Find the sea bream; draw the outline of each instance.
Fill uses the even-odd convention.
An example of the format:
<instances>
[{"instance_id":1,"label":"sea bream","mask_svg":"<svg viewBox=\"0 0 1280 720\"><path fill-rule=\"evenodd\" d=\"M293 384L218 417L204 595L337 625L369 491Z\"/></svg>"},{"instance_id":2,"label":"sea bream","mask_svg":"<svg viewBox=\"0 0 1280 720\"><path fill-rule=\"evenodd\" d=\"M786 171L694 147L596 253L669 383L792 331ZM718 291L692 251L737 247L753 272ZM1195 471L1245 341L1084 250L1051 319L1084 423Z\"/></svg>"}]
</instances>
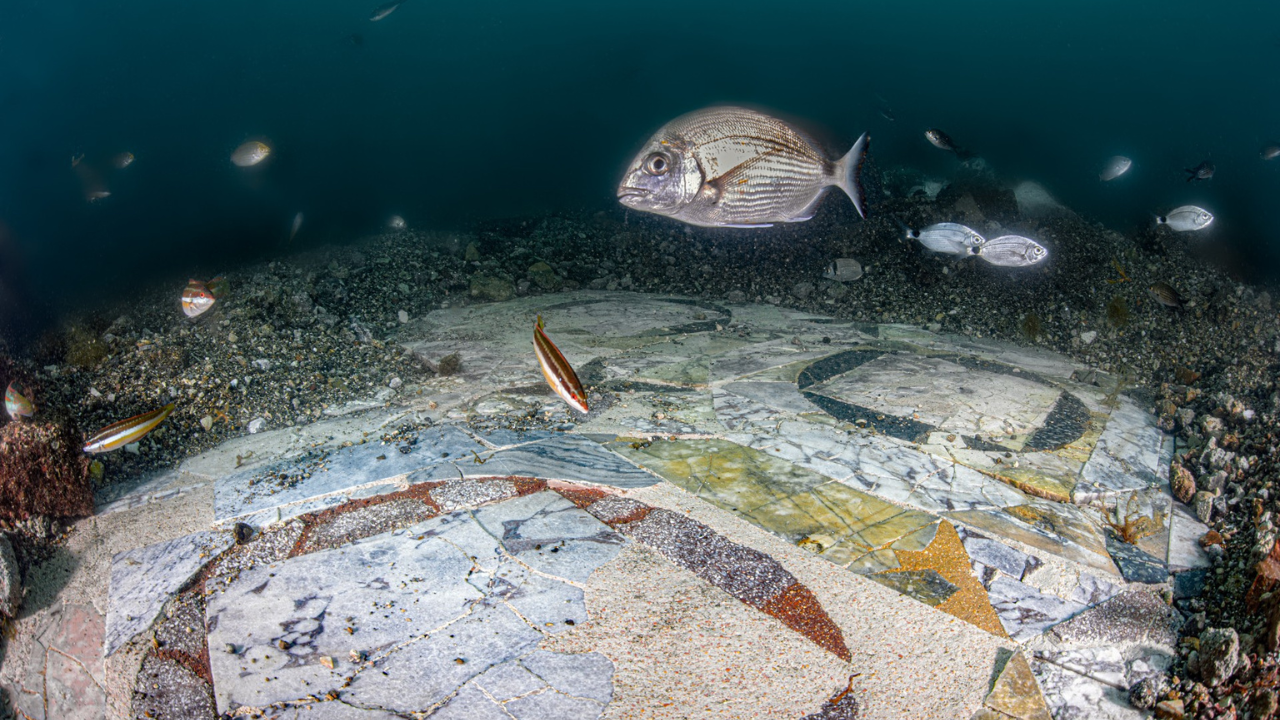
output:
<instances>
[{"instance_id":1,"label":"sea bream","mask_svg":"<svg viewBox=\"0 0 1280 720\"><path fill-rule=\"evenodd\" d=\"M390 2L384 3L375 9L371 15L370 20L374 22L380 21L388 16L401 6L406 0L393 0Z\"/></svg>"},{"instance_id":2,"label":"sea bream","mask_svg":"<svg viewBox=\"0 0 1280 720\"><path fill-rule=\"evenodd\" d=\"M866 218L866 204L860 178L870 140L865 132L842 158L831 160L812 141L781 120L753 110L736 107L715 107L689 113L667 123L653 136L631 164L616 193L621 203L630 208L669 217L692 225L708 227L768 227L777 222L802 222L810 219L829 187L837 186L849 196L860 216Z\"/></svg>"},{"instance_id":3,"label":"sea bream","mask_svg":"<svg viewBox=\"0 0 1280 720\"><path fill-rule=\"evenodd\" d=\"M961 148L953 141L951 137L941 130L936 128L926 129L925 134L926 138L931 144L940 149L952 152L960 159L964 160L974 157L973 153Z\"/></svg>"},{"instance_id":4,"label":"sea bream","mask_svg":"<svg viewBox=\"0 0 1280 720\"><path fill-rule=\"evenodd\" d=\"M941 253L961 255L974 254L985 240L981 235L969 227L956 223L945 222L931 225L920 230L914 230L903 225L907 239L916 240L929 250Z\"/></svg>"},{"instance_id":5,"label":"sea bream","mask_svg":"<svg viewBox=\"0 0 1280 720\"><path fill-rule=\"evenodd\" d=\"M1165 215L1156 217L1157 225L1166 225L1172 230L1179 232L1186 232L1202 230L1210 225L1214 219L1212 213L1200 207L1188 205L1175 208Z\"/></svg>"},{"instance_id":6,"label":"sea bream","mask_svg":"<svg viewBox=\"0 0 1280 720\"><path fill-rule=\"evenodd\" d=\"M1107 162L1099 175L1099 181L1108 182L1117 178L1126 173L1132 167L1132 159L1122 156L1113 156Z\"/></svg>"},{"instance_id":7,"label":"sea bream","mask_svg":"<svg viewBox=\"0 0 1280 720\"><path fill-rule=\"evenodd\" d=\"M1213 178L1216 170L1215 166L1210 160L1206 160L1193 168L1185 168L1184 171L1188 173L1187 183L1198 180L1208 180Z\"/></svg>"},{"instance_id":8,"label":"sea bream","mask_svg":"<svg viewBox=\"0 0 1280 720\"><path fill-rule=\"evenodd\" d=\"M1280 143L1270 143L1262 148L1260 152L1260 157L1265 160L1272 160L1280 156Z\"/></svg>"},{"instance_id":9,"label":"sea bream","mask_svg":"<svg viewBox=\"0 0 1280 720\"><path fill-rule=\"evenodd\" d=\"M1036 264L1044 260L1048 255L1048 250L1035 241L1018 235L1006 235L983 241L974 254L991 264L1006 267L1024 267Z\"/></svg>"},{"instance_id":10,"label":"sea bream","mask_svg":"<svg viewBox=\"0 0 1280 720\"><path fill-rule=\"evenodd\" d=\"M251 167L259 164L268 158L271 153L271 147L260 141L249 141L242 144L235 149L231 156L232 163L239 167Z\"/></svg>"}]
</instances>

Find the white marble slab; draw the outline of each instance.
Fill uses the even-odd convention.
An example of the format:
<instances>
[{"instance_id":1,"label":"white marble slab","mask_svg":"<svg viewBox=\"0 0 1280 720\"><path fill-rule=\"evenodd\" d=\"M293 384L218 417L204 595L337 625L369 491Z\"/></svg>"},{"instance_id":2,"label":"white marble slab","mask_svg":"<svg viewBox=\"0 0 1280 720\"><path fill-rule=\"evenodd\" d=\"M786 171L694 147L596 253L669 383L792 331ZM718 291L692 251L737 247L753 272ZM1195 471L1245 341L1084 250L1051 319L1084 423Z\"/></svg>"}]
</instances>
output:
<instances>
[{"instance_id":1,"label":"white marble slab","mask_svg":"<svg viewBox=\"0 0 1280 720\"><path fill-rule=\"evenodd\" d=\"M104 657L109 656L136 635L149 628L167 602L208 562L232 544L234 540L229 532L204 531L120 553L112 557L108 608L105 628Z\"/></svg>"},{"instance_id":2,"label":"white marble slab","mask_svg":"<svg viewBox=\"0 0 1280 720\"><path fill-rule=\"evenodd\" d=\"M1133 708L1127 701L1127 694L1112 686L1050 662L1031 660L1031 666L1047 703L1055 720L1143 720L1145 714Z\"/></svg>"},{"instance_id":3,"label":"white marble slab","mask_svg":"<svg viewBox=\"0 0 1280 720\"><path fill-rule=\"evenodd\" d=\"M1168 478L1168 463L1165 459L1166 451L1166 436L1155 424L1154 418L1126 397L1119 396L1117 406L1110 414L1107 424L1081 474L1082 480L1075 493L1080 502L1118 492L1166 486Z\"/></svg>"},{"instance_id":4,"label":"white marble slab","mask_svg":"<svg viewBox=\"0 0 1280 720\"><path fill-rule=\"evenodd\" d=\"M998 576L991 583L987 593L1009 637L1020 642L1039 636L1048 628L1066 620L1086 609L1086 606L1045 593L1031 586L1004 576Z\"/></svg>"},{"instance_id":5,"label":"white marble slab","mask_svg":"<svg viewBox=\"0 0 1280 720\"><path fill-rule=\"evenodd\" d=\"M529 476L544 479L607 485L626 489L650 486L659 482L658 476L640 468L597 443L581 436L562 434L540 441L519 445L481 456L485 461L480 469L489 474ZM465 469L468 464L464 460L458 464Z\"/></svg>"},{"instance_id":6,"label":"white marble slab","mask_svg":"<svg viewBox=\"0 0 1280 720\"><path fill-rule=\"evenodd\" d=\"M1170 526L1167 562L1170 571L1173 572L1210 567L1211 562L1198 540L1208 532L1209 528L1192 515L1184 505L1174 502L1170 515Z\"/></svg>"}]
</instances>

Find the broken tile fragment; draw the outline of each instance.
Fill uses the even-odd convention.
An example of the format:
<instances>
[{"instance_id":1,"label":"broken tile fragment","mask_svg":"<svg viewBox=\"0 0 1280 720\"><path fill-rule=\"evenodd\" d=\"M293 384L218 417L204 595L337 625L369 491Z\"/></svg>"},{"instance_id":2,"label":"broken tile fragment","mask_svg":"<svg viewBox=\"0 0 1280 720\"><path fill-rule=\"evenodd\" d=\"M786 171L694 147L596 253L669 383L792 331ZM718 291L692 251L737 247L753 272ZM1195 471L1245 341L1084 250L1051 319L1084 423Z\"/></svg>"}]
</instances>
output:
<instances>
[{"instance_id":1,"label":"broken tile fragment","mask_svg":"<svg viewBox=\"0 0 1280 720\"><path fill-rule=\"evenodd\" d=\"M1107 549L1126 581L1150 584L1164 583L1168 578L1168 569L1162 561L1139 548L1116 537L1108 532L1106 540Z\"/></svg>"},{"instance_id":2,"label":"broken tile fragment","mask_svg":"<svg viewBox=\"0 0 1280 720\"><path fill-rule=\"evenodd\" d=\"M986 707L1018 720L1053 720L1032 670L1022 651L1017 651L1008 659L984 701Z\"/></svg>"}]
</instances>

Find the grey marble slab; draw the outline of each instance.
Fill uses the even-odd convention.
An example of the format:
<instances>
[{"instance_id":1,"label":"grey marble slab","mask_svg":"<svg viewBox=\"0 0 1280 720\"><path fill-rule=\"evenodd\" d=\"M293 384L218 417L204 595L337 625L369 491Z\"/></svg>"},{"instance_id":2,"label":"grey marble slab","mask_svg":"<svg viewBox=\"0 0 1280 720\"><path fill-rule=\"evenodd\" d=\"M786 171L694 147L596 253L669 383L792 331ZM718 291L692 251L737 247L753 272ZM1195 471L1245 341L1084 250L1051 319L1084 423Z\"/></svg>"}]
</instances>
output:
<instances>
[{"instance_id":1,"label":"grey marble slab","mask_svg":"<svg viewBox=\"0 0 1280 720\"><path fill-rule=\"evenodd\" d=\"M758 381L738 381L728 383L720 387L726 392L744 398L750 399L776 410L797 414L809 412L817 412L818 408L801 394L794 382Z\"/></svg>"},{"instance_id":2,"label":"grey marble slab","mask_svg":"<svg viewBox=\"0 0 1280 720\"><path fill-rule=\"evenodd\" d=\"M378 482L425 467L447 463L452 459L470 457L471 451L485 451L486 447L457 427L446 425L418 431L416 443L397 442L384 444L374 436L366 443L328 451L322 454L281 462L220 478L215 485L215 521L224 521L274 508L348 491L359 486Z\"/></svg>"},{"instance_id":3,"label":"grey marble slab","mask_svg":"<svg viewBox=\"0 0 1280 720\"><path fill-rule=\"evenodd\" d=\"M459 705L450 712L461 717L480 717L490 709L478 697L502 710L506 703L546 695L529 708L562 706L560 677L534 677L541 685L500 702L466 689L472 681L493 667L522 660L544 639L589 619L578 583L615 556L626 540L556 493L545 491L472 510L458 510L406 528L244 572L223 591L212 593L207 602L210 648L234 647L235 653L213 650L210 659L219 711L302 700L319 688L342 687L341 702L396 713L423 713L440 703ZM537 656L552 675L559 670L576 697L591 698L611 690L612 665L598 656L572 655L570 660ZM347 660L353 650L365 652L369 662L356 665ZM596 718L608 701L590 700Z\"/></svg>"},{"instance_id":4,"label":"grey marble slab","mask_svg":"<svg viewBox=\"0 0 1280 720\"><path fill-rule=\"evenodd\" d=\"M1012 579L1021 581L1030 572L1041 566L1043 562L1038 558L961 526L957 528L957 532L965 549L973 563L997 570Z\"/></svg>"},{"instance_id":5,"label":"grey marble slab","mask_svg":"<svg viewBox=\"0 0 1280 720\"><path fill-rule=\"evenodd\" d=\"M111 565L108 612L105 626L104 657L109 656L136 635L150 627L168 600L208 562L232 544L234 540L229 532L203 531L194 534L119 553L113 557Z\"/></svg>"},{"instance_id":6,"label":"grey marble slab","mask_svg":"<svg viewBox=\"0 0 1280 720\"><path fill-rule=\"evenodd\" d=\"M988 592L991 603L1010 637L1019 642L1039 636L1048 628L1064 621L1084 610L1086 606L1045 593L1031 586L1000 575L992 581Z\"/></svg>"},{"instance_id":7,"label":"grey marble slab","mask_svg":"<svg viewBox=\"0 0 1280 720\"><path fill-rule=\"evenodd\" d=\"M1122 652L1116 646L1103 646L1099 647L1062 650L1047 649L1034 651L1034 656L1040 660L1053 663L1067 669L1119 689L1127 691L1128 687L1126 662Z\"/></svg>"},{"instance_id":8,"label":"grey marble slab","mask_svg":"<svg viewBox=\"0 0 1280 720\"><path fill-rule=\"evenodd\" d=\"M1119 585L1086 573L1082 573L1076 585L1068 597L1070 601L1089 606L1100 604L1120 593L1123 588Z\"/></svg>"},{"instance_id":9,"label":"grey marble slab","mask_svg":"<svg viewBox=\"0 0 1280 720\"><path fill-rule=\"evenodd\" d=\"M1209 567L1211 563L1208 556L1199 544L1199 539L1208 532L1209 528L1198 520L1181 503L1174 503L1170 518L1169 544L1167 554L1167 565L1171 571L1176 572Z\"/></svg>"},{"instance_id":10,"label":"grey marble slab","mask_svg":"<svg viewBox=\"0 0 1280 720\"><path fill-rule=\"evenodd\" d=\"M562 434L542 441L517 446L491 453L483 465L483 470L489 474L520 475L552 480L593 483L628 489L653 485L660 481L658 477L640 468L595 442L579 436Z\"/></svg>"},{"instance_id":11,"label":"grey marble slab","mask_svg":"<svg viewBox=\"0 0 1280 720\"><path fill-rule=\"evenodd\" d=\"M1039 660L1031 660L1031 666L1054 720L1141 720L1146 715L1130 706L1127 700L1127 694L1114 687L1056 664Z\"/></svg>"},{"instance_id":12,"label":"grey marble slab","mask_svg":"<svg viewBox=\"0 0 1280 720\"><path fill-rule=\"evenodd\" d=\"M1082 501L1119 492L1165 486L1168 478L1168 463L1166 459L1166 436L1155 424L1154 418L1127 398L1120 396L1117 407L1111 412L1106 425L1082 471L1080 484L1075 493Z\"/></svg>"}]
</instances>

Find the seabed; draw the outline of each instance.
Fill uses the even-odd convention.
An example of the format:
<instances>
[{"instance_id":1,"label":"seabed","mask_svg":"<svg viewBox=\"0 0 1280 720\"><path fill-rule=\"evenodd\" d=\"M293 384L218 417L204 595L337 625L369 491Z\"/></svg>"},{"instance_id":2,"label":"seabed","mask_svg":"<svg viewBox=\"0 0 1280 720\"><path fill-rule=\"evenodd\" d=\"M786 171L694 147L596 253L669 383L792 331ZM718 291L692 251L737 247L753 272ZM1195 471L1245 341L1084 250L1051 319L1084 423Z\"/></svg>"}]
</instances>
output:
<instances>
[{"instance_id":1,"label":"seabed","mask_svg":"<svg viewBox=\"0 0 1280 720\"><path fill-rule=\"evenodd\" d=\"M101 717L436 718L1138 718L1125 689L1171 665L1181 616L1167 601L1197 593L1209 563L1196 541L1208 529L1169 494L1168 469L1175 447L1120 380L1050 352L927 332L914 326L860 324L777 307L614 292L575 292L433 311L400 334L405 347L432 363L457 352L461 371L405 388L398 400L307 425L244 436L99 498L98 514L79 523L64 556L46 565L6 653L0 678L18 712L34 720ZM532 353L532 327L536 314L592 392L590 414L578 415L548 391Z\"/></svg>"}]
</instances>

